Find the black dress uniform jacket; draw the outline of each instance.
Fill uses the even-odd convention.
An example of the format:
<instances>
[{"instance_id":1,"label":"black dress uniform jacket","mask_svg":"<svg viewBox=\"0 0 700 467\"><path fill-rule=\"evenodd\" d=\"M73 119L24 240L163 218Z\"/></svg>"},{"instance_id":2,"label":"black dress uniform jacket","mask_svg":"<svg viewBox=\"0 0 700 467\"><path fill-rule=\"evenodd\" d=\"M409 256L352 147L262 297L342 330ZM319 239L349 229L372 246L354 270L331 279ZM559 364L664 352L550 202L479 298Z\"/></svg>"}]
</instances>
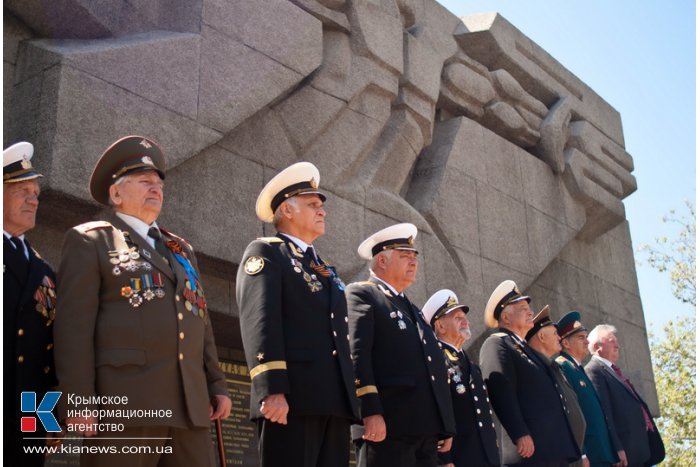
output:
<instances>
[{"instance_id":1,"label":"black dress uniform jacket","mask_svg":"<svg viewBox=\"0 0 700 467\"><path fill-rule=\"evenodd\" d=\"M58 284L59 298L55 331L57 368L60 386L64 392L86 397L99 396L126 396L129 404L111 408L155 410L172 410L172 417L136 417L119 420L127 426L209 427L208 410L211 396L227 394L225 378L220 369L209 314L200 308L197 314L188 308L188 277L183 267L171 256L170 264L142 237L116 216L111 216L108 221L96 221L77 226L66 233L59 270ZM187 256L196 271L197 263L190 245L180 238L163 231L164 241L173 241ZM159 295L147 300L145 292L149 278L158 282L162 279ZM142 298L138 307L132 305L127 288L138 284ZM123 256L124 262L118 264L119 253L131 249L134 257Z\"/></svg>"},{"instance_id":2,"label":"black dress uniform jacket","mask_svg":"<svg viewBox=\"0 0 700 467\"><path fill-rule=\"evenodd\" d=\"M502 462L506 464L538 465L542 463L556 461L574 462L581 456L573 436L563 403L563 396L549 367L545 365L529 346L523 343L509 330L501 329L486 339L480 351L480 365L483 372L493 408L504 429L503 438ZM533 438L535 449L534 455L527 459L521 458L517 452L515 441L526 434Z\"/></svg>"},{"instance_id":3,"label":"black dress uniform jacket","mask_svg":"<svg viewBox=\"0 0 700 467\"><path fill-rule=\"evenodd\" d=\"M344 294L338 283L315 272L311 266L311 258L306 255L290 240L281 236L254 240L246 249L238 272L236 294L239 308L243 345L252 381L250 404L250 419L261 419L260 402L270 394L285 394L289 407L289 416L314 415L343 417L353 421L359 417L358 403L354 393L353 376L348 339L347 309Z\"/></svg>"},{"instance_id":4,"label":"black dress uniform jacket","mask_svg":"<svg viewBox=\"0 0 700 467\"><path fill-rule=\"evenodd\" d=\"M420 310L404 297L395 295L373 276L369 281L350 284L346 291L350 324L350 343L356 378L356 391L360 400L362 417L382 414L386 423L388 436L421 435L426 436L435 435L442 439L455 434L455 424L444 357L432 329L422 319ZM353 439L359 439L362 434L362 427L356 425L353 429Z\"/></svg>"},{"instance_id":5,"label":"black dress uniform jacket","mask_svg":"<svg viewBox=\"0 0 700 467\"><path fill-rule=\"evenodd\" d=\"M500 465L498 444L493 415L486 389L479 367L471 362L464 352L442 342L443 351L448 368L448 372L457 432L453 439L451 451L447 453L438 453L440 464L454 463L455 467L475 467L496 466Z\"/></svg>"},{"instance_id":6,"label":"black dress uniform jacket","mask_svg":"<svg viewBox=\"0 0 700 467\"><path fill-rule=\"evenodd\" d=\"M53 340L52 335L56 296L54 271L25 240L29 253L29 260L24 256L24 252L17 250L3 234L4 244L3 334L4 340L4 409L5 443L4 456L6 463L20 465L19 461L12 462L9 458L21 444L30 444L21 440L20 421L20 392L25 391L33 391L37 393L37 405L41 400L45 392L57 385L53 359ZM41 423L37 421L37 432L31 436L42 436L43 430ZM26 459L23 455L21 465L33 465ZM38 456L38 466L42 456Z\"/></svg>"}]
</instances>

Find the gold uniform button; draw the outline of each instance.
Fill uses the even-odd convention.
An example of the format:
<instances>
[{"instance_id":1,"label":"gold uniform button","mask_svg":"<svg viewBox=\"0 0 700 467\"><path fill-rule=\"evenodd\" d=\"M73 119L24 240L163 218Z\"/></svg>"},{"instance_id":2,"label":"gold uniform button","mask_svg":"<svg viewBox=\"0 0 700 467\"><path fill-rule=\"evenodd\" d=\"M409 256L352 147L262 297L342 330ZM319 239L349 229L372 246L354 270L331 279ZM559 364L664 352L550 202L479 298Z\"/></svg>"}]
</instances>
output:
<instances>
[{"instance_id":1,"label":"gold uniform button","mask_svg":"<svg viewBox=\"0 0 700 467\"><path fill-rule=\"evenodd\" d=\"M180 301L180 297L181 296L177 295L175 296L175 300L179 302Z\"/></svg>"},{"instance_id":2,"label":"gold uniform button","mask_svg":"<svg viewBox=\"0 0 700 467\"><path fill-rule=\"evenodd\" d=\"M430 363L432 360L431 356L428 356L427 359Z\"/></svg>"},{"instance_id":3,"label":"gold uniform button","mask_svg":"<svg viewBox=\"0 0 700 467\"><path fill-rule=\"evenodd\" d=\"M17 332L18 336L22 336L24 335L24 331L21 327Z\"/></svg>"},{"instance_id":4,"label":"gold uniform button","mask_svg":"<svg viewBox=\"0 0 700 467\"><path fill-rule=\"evenodd\" d=\"M179 360L183 360L184 359L184 355L183 353L179 353Z\"/></svg>"},{"instance_id":5,"label":"gold uniform button","mask_svg":"<svg viewBox=\"0 0 700 467\"><path fill-rule=\"evenodd\" d=\"M45 366L43 370L45 374L48 374L49 370L50 372L50 368L49 366Z\"/></svg>"},{"instance_id":6,"label":"gold uniform button","mask_svg":"<svg viewBox=\"0 0 700 467\"><path fill-rule=\"evenodd\" d=\"M178 318L179 320L183 320L184 317L182 313L178 313Z\"/></svg>"},{"instance_id":7,"label":"gold uniform button","mask_svg":"<svg viewBox=\"0 0 700 467\"><path fill-rule=\"evenodd\" d=\"M185 332L181 332L179 333L179 337L182 341L183 340L185 336L184 333Z\"/></svg>"},{"instance_id":8,"label":"gold uniform button","mask_svg":"<svg viewBox=\"0 0 700 467\"><path fill-rule=\"evenodd\" d=\"M48 344L46 348L47 350L51 350L54 346L53 343L49 343L51 344Z\"/></svg>"},{"instance_id":9,"label":"gold uniform button","mask_svg":"<svg viewBox=\"0 0 700 467\"><path fill-rule=\"evenodd\" d=\"M334 357L337 355L337 351L335 350L334 351L333 349L332 354Z\"/></svg>"},{"instance_id":10,"label":"gold uniform button","mask_svg":"<svg viewBox=\"0 0 700 467\"><path fill-rule=\"evenodd\" d=\"M434 382L435 380L435 379L434 375L431 375L431 378Z\"/></svg>"},{"instance_id":11,"label":"gold uniform button","mask_svg":"<svg viewBox=\"0 0 700 467\"><path fill-rule=\"evenodd\" d=\"M24 359L24 358L21 354L18 358L18 362L21 363L23 363Z\"/></svg>"}]
</instances>

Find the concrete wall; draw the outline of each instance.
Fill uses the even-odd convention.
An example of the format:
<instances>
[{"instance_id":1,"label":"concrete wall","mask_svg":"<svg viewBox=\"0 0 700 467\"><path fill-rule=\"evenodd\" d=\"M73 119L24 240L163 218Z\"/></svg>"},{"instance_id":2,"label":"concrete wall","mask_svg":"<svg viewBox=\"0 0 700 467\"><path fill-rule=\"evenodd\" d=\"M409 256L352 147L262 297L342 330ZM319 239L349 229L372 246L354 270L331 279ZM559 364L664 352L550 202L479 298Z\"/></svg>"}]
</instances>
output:
<instances>
[{"instance_id":1,"label":"concrete wall","mask_svg":"<svg viewBox=\"0 0 700 467\"><path fill-rule=\"evenodd\" d=\"M188 239L198 251L220 347L241 348L234 292L235 272L245 246L252 238L273 233L254 216L254 201L267 180L290 163L306 159L320 167L322 188L328 193L328 232L316 245L348 282L367 276L366 265L355 255L356 246L369 234L392 223L409 221L418 225L422 266L418 281L408 293L420 306L437 288L450 287L471 307L474 354L485 337L482 315L486 300L500 280L513 279L534 298L535 309L549 302L555 317L578 308L589 327L604 321L620 327L624 365L657 412L656 396L629 232L621 200L636 189L632 158L625 150L620 115L609 104L500 15L493 13L457 18L433 0L167 0L92 2L85 0L6 0L4 13L4 146L23 139L35 144L35 163L45 175L38 227L28 237L55 265L59 257L63 232L73 224L100 217L100 207L90 199L86 183L96 159L111 142L127 134L142 134L159 142L168 156L166 203L159 223Z\"/></svg>"}]
</instances>

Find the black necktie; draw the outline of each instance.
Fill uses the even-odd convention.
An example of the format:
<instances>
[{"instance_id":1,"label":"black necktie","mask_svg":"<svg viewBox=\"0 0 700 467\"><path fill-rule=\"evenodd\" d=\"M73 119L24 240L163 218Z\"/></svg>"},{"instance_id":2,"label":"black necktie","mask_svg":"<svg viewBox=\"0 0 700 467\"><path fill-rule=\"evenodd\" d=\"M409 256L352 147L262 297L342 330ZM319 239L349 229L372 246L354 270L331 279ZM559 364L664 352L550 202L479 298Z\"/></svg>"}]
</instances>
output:
<instances>
[{"instance_id":1,"label":"black necktie","mask_svg":"<svg viewBox=\"0 0 700 467\"><path fill-rule=\"evenodd\" d=\"M308 261L313 261L318 264L318 260L313 246L309 245L306 250L305 252L305 256L310 260Z\"/></svg>"},{"instance_id":2,"label":"black necktie","mask_svg":"<svg viewBox=\"0 0 700 467\"><path fill-rule=\"evenodd\" d=\"M28 260L27 256L26 256L24 244L22 240L17 237L11 235L10 240L16 249L20 254L21 256L25 261Z\"/></svg>"},{"instance_id":3,"label":"black necktie","mask_svg":"<svg viewBox=\"0 0 700 467\"><path fill-rule=\"evenodd\" d=\"M155 227L151 227L148 232L148 236L154 240L156 250L162 257L168 261L170 260L170 255L169 251L164 242L162 238L162 235L159 229Z\"/></svg>"}]
</instances>

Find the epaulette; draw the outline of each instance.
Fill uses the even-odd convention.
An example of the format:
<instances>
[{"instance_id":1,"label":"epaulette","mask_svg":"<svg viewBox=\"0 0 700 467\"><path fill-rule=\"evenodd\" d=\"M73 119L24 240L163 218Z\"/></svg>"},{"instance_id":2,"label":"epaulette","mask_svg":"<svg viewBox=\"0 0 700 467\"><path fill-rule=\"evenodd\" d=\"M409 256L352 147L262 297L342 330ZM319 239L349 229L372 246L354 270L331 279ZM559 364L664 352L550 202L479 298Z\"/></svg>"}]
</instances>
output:
<instances>
[{"instance_id":1,"label":"epaulette","mask_svg":"<svg viewBox=\"0 0 700 467\"><path fill-rule=\"evenodd\" d=\"M161 232L162 232L167 235L174 238L186 246L191 250L192 250L192 246L185 240L181 237L170 232L162 228L160 228Z\"/></svg>"},{"instance_id":2,"label":"epaulette","mask_svg":"<svg viewBox=\"0 0 700 467\"><path fill-rule=\"evenodd\" d=\"M507 333L503 332L497 332L491 335L493 336L500 337L504 337L508 335Z\"/></svg>"},{"instance_id":3,"label":"epaulette","mask_svg":"<svg viewBox=\"0 0 700 467\"><path fill-rule=\"evenodd\" d=\"M568 362L568 360L564 357L560 355L561 356L556 357L555 361L560 364L562 364Z\"/></svg>"},{"instance_id":4,"label":"epaulette","mask_svg":"<svg viewBox=\"0 0 700 467\"><path fill-rule=\"evenodd\" d=\"M362 286L369 285L377 285L373 282L369 281L357 281L359 282L354 282L348 285L358 285Z\"/></svg>"},{"instance_id":5,"label":"epaulette","mask_svg":"<svg viewBox=\"0 0 700 467\"><path fill-rule=\"evenodd\" d=\"M256 239L267 243L279 243L284 242L284 240L278 237L260 237Z\"/></svg>"},{"instance_id":6,"label":"epaulette","mask_svg":"<svg viewBox=\"0 0 700 467\"><path fill-rule=\"evenodd\" d=\"M106 221L91 221L93 222L88 222L80 225L75 228L78 230L84 232L89 232L89 231L101 228L113 228L112 224Z\"/></svg>"}]
</instances>

